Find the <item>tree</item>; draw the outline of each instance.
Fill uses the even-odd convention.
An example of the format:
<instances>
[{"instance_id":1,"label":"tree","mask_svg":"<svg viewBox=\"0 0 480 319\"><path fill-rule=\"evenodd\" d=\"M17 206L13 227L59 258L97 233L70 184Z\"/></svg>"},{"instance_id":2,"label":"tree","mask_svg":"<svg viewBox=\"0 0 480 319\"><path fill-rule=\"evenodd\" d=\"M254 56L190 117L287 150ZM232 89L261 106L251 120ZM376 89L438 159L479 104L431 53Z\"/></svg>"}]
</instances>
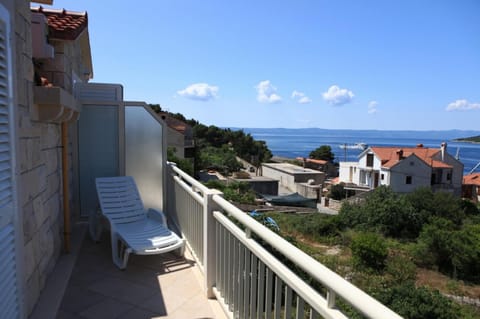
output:
<instances>
[{"instance_id":1,"label":"tree","mask_svg":"<svg viewBox=\"0 0 480 319\"><path fill-rule=\"evenodd\" d=\"M193 164L190 160L184 159L177 157L175 153L176 149L173 147L168 147L167 150L167 161L176 163L179 168L188 174L192 176L194 172L193 168Z\"/></svg>"},{"instance_id":2,"label":"tree","mask_svg":"<svg viewBox=\"0 0 480 319\"><path fill-rule=\"evenodd\" d=\"M223 145L222 147L218 148L210 146L205 147L200 150L198 165L198 169L215 169L226 175L230 174L231 172L235 172L241 169L242 165L237 161L235 152L228 147L228 145Z\"/></svg>"},{"instance_id":3,"label":"tree","mask_svg":"<svg viewBox=\"0 0 480 319\"><path fill-rule=\"evenodd\" d=\"M365 203L359 205L343 204L339 214L346 226L372 231L378 230L385 236L400 238L416 238L423 225L422 220L417 213L405 198L406 197L395 194L388 186L380 186L373 191L366 199Z\"/></svg>"},{"instance_id":4,"label":"tree","mask_svg":"<svg viewBox=\"0 0 480 319\"><path fill-rule=\"evenodd\" d=\"M330 146L328 145L323 145L310 152L309 157L313 159L325 160L326 161L333 162L335 156L334 155Z\"/></svg>"},{"instance_id":5,"label":"tree","mask_svg":"<svg viewBox=\"0 0 480 319\"><path fill-rule=\"evenodd\" d=\"M149 104L149 105L152 109L154 112L158 113L162 111L162 109L160 105L161 104Z\"/></svg>"},{"instance_id":6,"label":"tree","mask_svg":"<svg viewBox=\"0 0 480 319\"><path fill-rule=\"evenodd\" d=\"M480 225L465 225L460 229L452 221L439 217L434 217L429 224L424 227L419 237L415 250L417 258L417 262L429 266L435 266L442 272L455 278L458 278L472 282L480 282L480 252L477 247L480 247Z\"/></svg>"}]
</instances>

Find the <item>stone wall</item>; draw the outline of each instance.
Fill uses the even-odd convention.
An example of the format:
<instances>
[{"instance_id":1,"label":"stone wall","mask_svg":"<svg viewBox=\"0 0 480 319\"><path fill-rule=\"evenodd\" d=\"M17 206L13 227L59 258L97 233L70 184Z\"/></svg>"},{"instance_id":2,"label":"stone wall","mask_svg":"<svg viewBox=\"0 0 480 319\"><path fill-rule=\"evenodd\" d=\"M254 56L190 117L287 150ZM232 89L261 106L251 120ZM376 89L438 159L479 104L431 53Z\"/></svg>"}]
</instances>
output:
<instances>
[{"instance_id":1,"label":"stone wall","mask_svg":"<svg viewBox=\"0 0 480 319\"><path fill-rule=\"evenodd\" d=\"M16 94L17 168L18 206L23 219L24 243L24 289L27 314L31 313L49 274L51 273L62 250L63 217L62 212L61 131L60 124L35 122L31 120L33 101L34 69L32 61L30 1L15 1L15 35L14 42L15 68L15 81L14 85Z\"/></svg>"}]
</instances>

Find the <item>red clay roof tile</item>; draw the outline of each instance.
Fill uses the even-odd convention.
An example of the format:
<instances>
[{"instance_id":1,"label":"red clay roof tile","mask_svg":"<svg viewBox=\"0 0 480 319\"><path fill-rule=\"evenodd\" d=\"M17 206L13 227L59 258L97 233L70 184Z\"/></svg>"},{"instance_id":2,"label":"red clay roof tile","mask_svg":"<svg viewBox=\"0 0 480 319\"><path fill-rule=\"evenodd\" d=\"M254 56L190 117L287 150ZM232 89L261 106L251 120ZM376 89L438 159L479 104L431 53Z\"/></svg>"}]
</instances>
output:
<instances>
[{"instance_id":1,"label":"red clay roof tile","mask_svg":"<svg viewBox=\"0 0 480 319\"><path fill-rule=\"evenodd\" d=\"M323 165L327 164L329 162L325 160L315 159L311 158L297 157L296 160L301 161L303 161L316 164Z\"/></svg>"},{"instance_id":2,"label":"red clay roof tile","mask_svg":"<svg viewBox=\"0 0 480 319\"><path fill-rule=\"evenodd\" d=\"M398 152L401 151L402 153L402 159L406 158L414 154L428 165L435 168L452 168L452 166L443 162L432 159L441 150L436 148L414 147L405 147L401 148L397 147L371 147L371 149L381 161L383 166L389 168L395 165L400 162Z\"/></svg>"},{"instance_id":3,"label":"red clay roof tile","mask_svg":"<svg viewBox=\"0 0 480 319\"><path fill-rule=\"evenodd\" d=\"M169 115L167 114L169 113L160 113L160 114L162 117L162 119L164 115L164 120L169 127L183 134L187 133L186 132L190 127L189 125L184 122Z\"/></svg>"},{"instance_id":4,"label":"red clay roof tile","mask_svg":"<svg viewBox=\"0 0 480 319\"><path fill-rule=\"evenodd\" d=\"M88 24L88 17L86 12L78 12L68 11L64 9L63 10L51 9L46 9L40 6L41 7L32 7L30 12L39 13L43 13L46 17L48 22L49 30L49 39L74 40L81 34L83 30L87 28Z\"/></svg>"},{"instance_id":5,"label":"red clay roof tile","mask_svg":"<svg viewBox=\"0 0 480 319\"><path fill-rule=\"evenodd\" d=\"M474 173L466 175L463 178L463 184L468 185L475 185L480 186L480 173Z\"/></svg>"}]
</instances>

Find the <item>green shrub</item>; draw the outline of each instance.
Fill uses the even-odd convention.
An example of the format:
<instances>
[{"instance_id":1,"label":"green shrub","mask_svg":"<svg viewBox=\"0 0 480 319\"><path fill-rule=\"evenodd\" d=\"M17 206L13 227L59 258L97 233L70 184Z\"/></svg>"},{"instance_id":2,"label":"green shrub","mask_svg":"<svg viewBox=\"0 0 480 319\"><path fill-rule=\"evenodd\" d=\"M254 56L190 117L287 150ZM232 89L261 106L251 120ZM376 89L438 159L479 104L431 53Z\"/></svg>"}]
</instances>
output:
<instances>
[{"instance_id":1,"label":"green shrub","mask_svg":"<svg viewBox=\"0 0 480 319\"><path fill-rule=\"evenodd\" d=\"M272 217L276 220L280 227L284 232L291 233L301 234L302 237L317 241L334 241L341 236L341 233L338 216L334 216L321 214L296 214L274 213L268 213L267 215Z\"/></svg>"},{"instance_id":2,"label":"green shrub","mask_svg":"<svg viewBox=\"0 0 480 319\"><path fill-rule=\"evenodd\" d=\"M356 266L370 268L376 270L381 270L384 268L386 259L388 255L388 250L384 240L382 237L375 233L369 232L364 233L358 233L353 239L351 245L352 255L353 261Z\"/></svg>"},{"instance_id":3,"label":"green shrub","mask_svg":"<svg viewBox=\"0 0 480 319\"><path fill-rule=\"evenodd\" d=\"M242 167L241 163L237 161L235 152L227 145L222 145L224 146L218 148L210 146L201 149L200 152L197 164L199 169L215 169L221 172L222 174L227 175L233 172L239 171Z\"/></svg>"},{"instance_id":4,"label":"green shrub","mask_svg":"<svg viewBox=\"0 0 480 319\"><path fill-rule=\"evenodd\" d=\"M459 307L450 300L443 296L436 290L434 291L424 287L416 288L412 282L406 282L406 283L388 288L381 291L374 291L374 296L391 309L405 318L412 319L455 319L460 318Z\"/></svg>"},{"instance_id":5,"label":"green shrub","mask_svg":"<svg viewBox=\"0 0 480 319\"><path fill-rule=\"evenodd\" d=\"M431 223L425 226L419 237L415 250L414 250L417 263L423 265L437 268L442 272L452 277L474 282L480 282L480 224L468 224L460 228L452 222L443 218L433 218Z\"/></svg>"},{"instance_id":6,"label":"green shrub","mask_svg":"<svg viewBox=\"0 0 480 319\"><path fill-rule=\"evenodd\" d=\"M398 254L387 258L386 262L385 273L389 278L391 284L399 284L407 282L414 282L416 278L416 266L411 259L403 255Z\"/></svg>"},{"instance_id":7,"label":"green shrub","mask_svg":"<svg viewBox=\"0 0 480 319\"><path fill-rule=\"evenodd\" d=\"M462 200L450 193L442 192L435 192L434 195L434 209L432 212L432 216L436 216L441 217L447 219L451 221L457 225L461 225L463 220L466 216L464 211L462 207Z\"/></svg>"},{"instance_id":8,"label":"green shrub","mask_svg":"<svg viewBox=\"0 0 480 319\"><path fill-rule=\"evenodd\" d=\"M249 184L244 182L232 182L228 184L218 180L211 180L203 184L209 188L220 190L224 194L224 198L230 201L246 204L253 204L255 201L255 192L251 189Z\"/></svg>"},{"instance_id":9,"label":"green shrub","mask_svg":"<svg viewBox=\"0 0 480 319\"><path fill-rule=\"evenodd\" d=\"M338 183L340 184L331 185L330 190L328 196L333 199L336 200L341 200L354 195L354 191L350 190L346 190L344 187L344 183Z\"/></svg>"},{"instance_id":10,"label":"green shrub","mask_svg":"<svg viewBox=\"0 0 480 319\"><path fill-rule=\"evenodd\" d=\"M480 215L480 211L478 207L473 203L470 201L466 200L462 200L461 204L460 205L464 213L468 216L478 216Z\"/></svg>"},{"instance_id":11,"label":"green shrub","mask_svg":"<svg viewBox=\"0 0 480 319\"><path fill-rule=\"evenodd\" d=\"M373 191L366 199L365 203L359 205L355 205L346 203L341 206L340 215L344 227L352 227L360 230L375 231L379 231L385 236L396 238L413 240L418 237L423 227L433 219L440 217L451 222L455 225L460 226L465 222L467 217L472 223L476 223L480 222L480 216L477 209L455 197L451 194L443 192L434 193L429 189L425 188L421 188L412 193L405 195L399 195L395 193L388 187L384 186L380 186Z\"/></svg>"},{"instance_id":12,"label":"green shrub","mask_svg":"<svg viewBox=\"0 0 480 319\"><path fill-rule=\"evenodd\" d=\"M175 162L178 167L179 168L191 176L193 176L194 172L193 164L191 160L185 159L180 158L175 155L176 149L175 147L168 147L167 150L167 160L170 162Z\"/></svg>"},{"instance_id":13,"label":"green shrub","mask_svg":"<svg viewBox=\"0 0 480 319\"><path fill-rule=\"evenodd\" d=\"M417 237L423 225L424 220L403 196L395 194L389 187L384 186L380 186L373 191L367 198L365 203L359 205L347 204L342 205L340 212L340 218L345 226L367 231L379 231L385 236L397 238L405 238L412 239Z\"/></svg>"}]
</instances>

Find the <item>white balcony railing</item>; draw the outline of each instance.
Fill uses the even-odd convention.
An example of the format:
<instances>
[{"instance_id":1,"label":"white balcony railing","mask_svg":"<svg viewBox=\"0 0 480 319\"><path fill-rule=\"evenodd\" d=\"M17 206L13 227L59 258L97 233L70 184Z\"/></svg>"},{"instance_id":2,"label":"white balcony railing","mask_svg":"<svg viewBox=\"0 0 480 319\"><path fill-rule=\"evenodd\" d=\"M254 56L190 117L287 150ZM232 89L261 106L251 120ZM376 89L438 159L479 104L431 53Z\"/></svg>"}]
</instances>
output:
<instances>
[{"instance_id":1,"label":"white balcony railing","mask_svg":"<svg viewBox=\"0 0 480 319\"><path fill-rule=\"evenodd\" d=\"M320 318L348 318L336 306L336 296L367 317L387 319L401 317L337 274L315 260L252 218L224 199L219 191L209 189L179 169L170 162L167 166L167 213L186 239L189 248L197 260L204 275L206 294L211 298L216 297L231 318ZM264 247L269 246L285 260L295 265L323 287L324 294L314 289ZM264 246L258 242L263 240Z\"/></svg>"}]
</instances>

